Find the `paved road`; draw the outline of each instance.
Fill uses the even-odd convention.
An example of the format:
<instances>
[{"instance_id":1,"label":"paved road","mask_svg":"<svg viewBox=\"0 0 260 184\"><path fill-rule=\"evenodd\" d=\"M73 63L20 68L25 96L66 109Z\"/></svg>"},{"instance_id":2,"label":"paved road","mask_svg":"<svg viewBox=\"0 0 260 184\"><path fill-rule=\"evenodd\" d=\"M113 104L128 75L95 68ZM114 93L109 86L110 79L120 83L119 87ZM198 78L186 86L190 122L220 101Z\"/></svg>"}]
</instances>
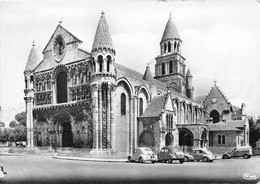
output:
<instances>
[{"instance_id":1,"label":"paved road","mask_svg":"<svg viewBox=\"0 0 260 184\"><path fill-rule=\"evenodd\" d=\"M241 159L217 160L212 163L192 162L181 164L177 162L172 164L158 163L153 164L149 163L142 164L136 163L112 163L102 162L80 161L54 159L48 156L1 156L0 161L5 168L8 174L4 179L8 184L39 183L43 184L50 183L57 183L64 184L68 183L72 184L77 183L154 183L207 183L218 183L222 182L229 183L245 183L247 182L256 183L260 181L260 157L254 157L250 159ZM248 174L252 180L245 180L242 176ZM259 177L259 178L253 180L253 175Z\"/></svg>"}]
</instances>

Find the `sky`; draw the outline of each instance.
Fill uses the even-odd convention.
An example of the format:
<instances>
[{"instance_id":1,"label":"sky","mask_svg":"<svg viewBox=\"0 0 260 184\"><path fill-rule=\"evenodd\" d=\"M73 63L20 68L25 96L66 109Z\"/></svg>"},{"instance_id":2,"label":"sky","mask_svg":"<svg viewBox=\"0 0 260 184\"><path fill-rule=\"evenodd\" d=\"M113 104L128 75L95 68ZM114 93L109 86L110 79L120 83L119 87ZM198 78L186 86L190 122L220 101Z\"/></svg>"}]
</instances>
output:
<instances>
[{"instance_id":1,"label":"sky","mask_svg":"<svg viewBox=\"0 0 260 184\"><path fill-rule=\"evenodd\" d=\"M154 72L155 57L159 55L160 48L159 44L169 17L170 13L176 25L182 40L182 54L186 59L186 68L190 70L193 76L195 95L207 95L216 79L216 83L232 105L240 107L242 103L246 104L246 114L256 116L260 115L260 16L260 0L182 0L166 0L162 1L150 0L116 0L56 1L0 1L0 104L1 108L0 115L0 120L8 125L14 118L15 114L25 110L24 91L25 86L23 72L34 40L40 58L42 58L42 52L60 21L62 21L62 26L83 41L82 47L91 52L91 50L98 22L103 9L107 20L116 51L116 62L142 73L144 72L148 62Z\"/></svg>"}]
</instances>

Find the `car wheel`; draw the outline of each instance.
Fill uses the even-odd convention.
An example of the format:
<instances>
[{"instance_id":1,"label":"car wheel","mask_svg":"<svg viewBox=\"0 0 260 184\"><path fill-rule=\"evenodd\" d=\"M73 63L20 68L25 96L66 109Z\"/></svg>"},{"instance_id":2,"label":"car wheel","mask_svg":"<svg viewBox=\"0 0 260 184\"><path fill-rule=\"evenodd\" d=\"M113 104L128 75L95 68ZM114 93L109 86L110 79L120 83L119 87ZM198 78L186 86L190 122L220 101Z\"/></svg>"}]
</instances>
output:
<instances>
[{"instance_id":1,"label":"car wheel","mask_svg":"<svg viewBox=\"0 0 260 184\"><path fill-rule=\"evenodd\" d=\"M189 162L189 158L188 157L184 157L184 162Z\"/></svg>"},{"instance_id":2,"label":"car wheel","mask_svg":"<svg viewBox=\"0 0 260 184\"><path fill-rule=\"evenodd\" d=\"M154 164L155 162L156 161L152 161L150 162Z\"/></svg>"},{"instance_id":3,"label":"car wheel","mask_svg":"<svg viewBox=\"0 0 260 184\"><path fill-rule=\"evenodd\" d=\"M213 160L209 160L209 162L213 162Z\"/></svg>"},{"instance_id":4,"label":"car wheel","mask_svg":"<svg viewBox=\"0 0 260 184\"><path fill-rule=\"evenodd\" d=\"M131 156L128 156L128 161L131 162Z\"/></svg>"},{"instance_id":5,"label":"car wheel","mask_svg":"<svg viewBox=\"0 0 260 184\"><path fill-rule=\"evenodd\" d=\"M248 159L249 157L246 153L243 157L244 159Z\"/></svg>"},{"instance_id":6,"label":"car wheel","mask_svg":"<svg viewBox=\"0 0 260 184\"><path fill-rule=\"evenodd\" d=\"M222 159L229 159L229 156L228 155L224 155L223 154Z\"/></svg>"},{"instance_id":7,"label":"car wheel","mask_svg":"<svg viewBox=\"0 0 260 184\"><path fill-rule=\"evenodd\" d=\"M179 160L180 163L183 164L184 160L185 159L183 159Z\"/></svg>"},{"instance_id":8,"label":"car wheel","mask_svg":"<svg viewBox=\"0 0 260 184\"><path fill-rule=\"evenodd\" d=\"M170 163L173 163L173 161L171 159L166 162Z\"/></svg>"},{"instance_id":9,"label":"car wheel","mask_svg":"<svg viewBox=\"0 0 260 184\"><path fill-rule=\"evenodd\" d=\"M142 157L140 157L139 160L140 163L143 163L144 161Z\"/></svg>"},{"instance_id":10,"label":"car wheel","mask_svg":"<svg viewBox=\"0 0 260 184\"><path fill-rule=\"evenodd\" d=\"M207 157L203 157L202 160L204 162L208 162L208 158Z\"/></svg>"}]
</instances>

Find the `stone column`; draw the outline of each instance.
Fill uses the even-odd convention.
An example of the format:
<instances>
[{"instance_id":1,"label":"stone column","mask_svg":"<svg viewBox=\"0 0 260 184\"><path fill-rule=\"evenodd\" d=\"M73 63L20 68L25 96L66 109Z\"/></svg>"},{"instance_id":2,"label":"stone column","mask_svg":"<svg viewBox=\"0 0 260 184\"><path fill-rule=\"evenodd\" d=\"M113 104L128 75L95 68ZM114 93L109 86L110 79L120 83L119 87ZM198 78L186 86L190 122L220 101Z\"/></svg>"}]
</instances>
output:
<instances>
[{"instance_id":1,"label":"stone column","mask_svg":"<svg viewBox=\"0 0 260 184\"><path fill-rule=\"evenodd\" d=\"M99 111L98 117L99 115L98 126L99 140L99 144L100 145L97 147L102 149L102 144L103 146L102 141L102 124L103 120L102 119L102 91L101 84L98 88L98 94L99 98L98 96L99 102L98 100L99 105L99 108L98 113Z\"/></svg>"},{"instance_id":2,"label":"stone column","mask_svg":"<svg viewBox=\"0 0 260 184\"><path fill-rule=\"evenodd\" d=\"M96 84L92 84L91 86L92 90L91 89L92 93L92 96L91 94L92 98L93 112L93 147L94 149L98 149L98 143L99 139L98 134L99 129L98 124L98 118L99 120L98 113L98 85Z\"/></svg>"},{"instance_id":3,"label":"stone column","mask_svg":"<svg viewBox=\"0 0 260 184\"><path fill-rule=\"evenodd\" d=\"M133 147L133 125L132 114L134 114L133 107L133 98L130 97L129 104L130 102L129 106L130 104L129 111L130 111L129 118L129 153L131 154L133 150L132 151Z\"/></svg>"},{"instance_id":4,"label":"stone column","mask_svg":"<svg viewBox=\"0 0 260 184\"><path fill-rule=\"evenodd\" d=\"M107 110L106 108L107 116L107 136L106 134L107 140L107 148L109 148L110 150L111 146L111 122L110 117L111 101L111 86L108 86L107 99Z\"/></svg>"},{"instance_id":5,"label":"stone column","mask_svg":"<svg viewBox=\"0 0 260 184\"><path fill-rule=\"evenodd\" d=\"M27 135L27 147L34 147L34 142L33 127L34 129L33 122L33 103L34 97L30 96L28 96L24 98L26 102L26 119Z\"/></svg>"},{"instance_id":6,"label":"stone column","mask_svg":"<svg viewBox=\"0 0 260 184\"><path fill-rule=\"evenodd\" d=\"M110 116L111 133L110 138L111 136L111 149L115 151L116 149L116 138L115 131L116 133L115 128L116 130L115 121L115 114L114 110L115 106L115 100L116 102L115 96L116 86L111 86L111 101Z\"/></svg>"}]
</instances>

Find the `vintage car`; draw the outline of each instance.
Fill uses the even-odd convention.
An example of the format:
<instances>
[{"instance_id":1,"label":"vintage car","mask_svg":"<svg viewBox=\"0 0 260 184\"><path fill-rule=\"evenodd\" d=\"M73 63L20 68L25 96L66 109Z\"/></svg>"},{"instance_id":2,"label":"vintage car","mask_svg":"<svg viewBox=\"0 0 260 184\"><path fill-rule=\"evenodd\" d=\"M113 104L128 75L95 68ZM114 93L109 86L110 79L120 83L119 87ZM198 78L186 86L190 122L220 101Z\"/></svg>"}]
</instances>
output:
<instances>
[{"instance_id":1,"label":"vintage car","mask_svg":"<svg viewBox=\"0 0 260 184\"><path fill-rule=\"evenodd\" d=\"M157 161L157 157L150 148L146 147L139 147L141 148L136 148L131 156L128 156L129 163L130 162L138 162L143 163L147 161L152 161L150 162L155 163Z\"/></svg>"},{"instance_id":2,"label":"vintage car","mask_svg":"<svg viewBox=\"0 0 260 184\"><path fill-rule=\"evenodd\" d=\"M222 155L222 159L228 159L234 157L244 157L242 158L247 159L251 158L252 154L252 148L248 146L243 146L245 147L237 147L232 150L233 151L227 152L226 152Z\"/></svg>"},{"instance_id":3,"label":"vintage car","mask_svg":"<svg viewBox=\"0 0 260 184\"><path fill-rule=\"evenodd\" d=\"M185 153L184 156L184 162L190 162L194 161L194 157L188 153Z\"/></svg>"},{"instance_id":4,"label":"vintage car","mask_svg":"<svg viewBox=\"0 0 260 184\"><path fill-rule=\"evenodd\" d=\"M158 162L166 162L171 163L175 160L178 160L181 164L183 163L185 158L184 159L184 154L183 152L178 150L178 149L171 147L163 147L160 152L159 152L157 156L158 160Z\"/></svg>"},{"instance_id":5,"label":"vintage car","mask_svg":"<svg viewBox=\"0 0 260 184\"><path fill-rule=\"evenodd\" d=\"M196 148L198 149L193 149L191 153L190 154L192 157L193 155L194 160L198 161L202 160L204 162L213 162L214 159L216 159L216 156L210 151L205 148Z\"/></svg>"}]
</instances>

